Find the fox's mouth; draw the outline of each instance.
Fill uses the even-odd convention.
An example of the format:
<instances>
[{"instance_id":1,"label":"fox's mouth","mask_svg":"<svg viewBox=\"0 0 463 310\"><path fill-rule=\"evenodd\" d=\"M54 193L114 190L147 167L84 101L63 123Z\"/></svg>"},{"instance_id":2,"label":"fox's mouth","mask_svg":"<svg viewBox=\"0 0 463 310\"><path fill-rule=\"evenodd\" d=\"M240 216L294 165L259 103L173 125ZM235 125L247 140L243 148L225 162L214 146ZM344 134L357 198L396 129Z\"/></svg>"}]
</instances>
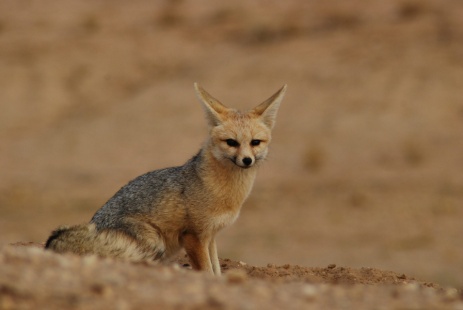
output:
<instances>
[{"instance_id":1,"label":"fox's mouth","mask_svg":"<svg viewBox=\"0 0 463 310\"><path fill-rule=\"evenodd\" d=\"M248 169L252 167L254 165L247 166L243 166L236 164L237 166L243 169Z\"/></svg>"}]
</instances>

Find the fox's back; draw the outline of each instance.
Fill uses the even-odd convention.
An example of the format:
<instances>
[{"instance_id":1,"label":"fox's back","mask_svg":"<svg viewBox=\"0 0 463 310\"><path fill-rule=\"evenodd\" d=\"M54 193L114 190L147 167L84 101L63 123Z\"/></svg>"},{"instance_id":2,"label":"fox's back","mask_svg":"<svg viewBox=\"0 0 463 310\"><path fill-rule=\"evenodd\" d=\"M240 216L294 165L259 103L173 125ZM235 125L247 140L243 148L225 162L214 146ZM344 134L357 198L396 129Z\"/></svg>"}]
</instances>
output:
<instances>
[{"instance_id":1,"label":"fox's back","mask_svg":"<svg viewBox=\"0 0 463 310\"><path fill-rule=\"evenodd\" d=\"M192 185L196 184L200 184L194 165L197 155L186 164L182 166L166 168L153 171L144 174L134 179L125 185L96 212L91 221L96 224L98 230L110 228L118 228L124 219L134 217L148 217L155 220L156 214L171 211L170 209L174 209L178 212L184 209L191 191L193 190Z\"/></svg>"}]
</instances>

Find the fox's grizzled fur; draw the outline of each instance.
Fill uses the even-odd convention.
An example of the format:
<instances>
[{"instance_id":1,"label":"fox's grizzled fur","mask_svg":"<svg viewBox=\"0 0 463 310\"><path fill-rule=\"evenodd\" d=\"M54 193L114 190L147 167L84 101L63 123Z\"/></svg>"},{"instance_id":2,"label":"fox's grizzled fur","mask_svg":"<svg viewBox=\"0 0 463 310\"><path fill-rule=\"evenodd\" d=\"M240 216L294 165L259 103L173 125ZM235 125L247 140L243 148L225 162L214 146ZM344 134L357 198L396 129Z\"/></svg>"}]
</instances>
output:
<instances>
[{"instance_id":1,"label":"fox's grizzled fur","mask_svg":"<svg viewBox=\"0 0 463 310\"><path fill-rule=\"evenodd\" d=\"M238 216L243 203L251 191L259 163L266 157L278 108L286 90L286 85L271 97L253 109L245 113L226 107L195 83L196 93L205 110L209 126L209 137L199 152L184 165L149 172L136 178L120 189L93 217L90 223L67 227L61 227L54 231L46 242L46 248L62 253L69 252L83 255L92 254L138 260L147 259L164 260L176 253L179 249L184 248L190 259L194 269L204 270L217 275L221 273L216 247L215 236L218 231L234 222Z\"/></svg>"}]
</instances>

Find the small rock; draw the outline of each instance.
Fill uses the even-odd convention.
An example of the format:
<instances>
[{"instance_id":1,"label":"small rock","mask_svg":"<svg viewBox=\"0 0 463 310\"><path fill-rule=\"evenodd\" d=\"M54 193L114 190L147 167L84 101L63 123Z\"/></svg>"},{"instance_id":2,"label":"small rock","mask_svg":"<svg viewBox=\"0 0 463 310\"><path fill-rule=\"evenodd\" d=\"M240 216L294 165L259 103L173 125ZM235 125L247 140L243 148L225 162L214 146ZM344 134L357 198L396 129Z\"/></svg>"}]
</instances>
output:
<instances>
[{"instance_id":1,"label":"small rock","mask_svg":"<svg viewBox=\"0 0 463 310\"><path fill-rule=\"evenodd\" d=\"M336 264L330 264L326 267L329 269L333 269L336 268Z\"/></svg>"},{"instance_id":2,"label":"small rock","mask_svg":"<svg viewBox=\"0 0 463 310\"><path fill-rule=\"evenodd\" d=\"M304 297L308 300L314 300L316 297L318 293L318 291L315 285L307 284L302 287L302 293Z\"/></svg>"},{"instance_id":3,"label":"small rock","mask_svg":"<svg viewBox=\"0 0 463 310\"><path fill-rule=\"evenodd\" d=\"M91 286L91 291L96 294L106 298L107 298L114 294L113 293L112 289L110 287L103 284L96 283L92 285Z\"/></svg>"},{"instance_id":4,"label":"small rock","mask_svg":"<svg viewBox=\"0 0 463 310\"><path fill-rule=\"evenodd\" d=\"M400 279L406 279L407 278L405 274L401 274L403 275L398 275L397 278Z\"/></svg>"},{"instance_id":5,"label":"small rock","mask_svg":"<svg viewBox=\"0 0 463 310\"><path fill-rule=\"evenodd\" d=\"M181 270L181 268L179 264L177 263L173 263L171 266L173 270Z\"/></svg>"},{"instance_id":6,"label":"small rock","mask_svg":"<svg viewBox=\"0 0 463 310\"><path fill-rule=\"evenodd\" d=\"M447 288L449 289L445 289L444 294L444 299L447 301L453 301L458 299L459 298L459 294L457 289L455 288Z\"/></svg>"},{"instance_id":7,"label":"small rock","mask_svg":"<svg viewBox=\"0 0 463 310\"><path fill-rule=\"evenodd\" d=\"M415 283L409 283L405 285L404 284L404 289L405 291L414 292L419 290L419 284Z\"/></svg>"}]
</instances>

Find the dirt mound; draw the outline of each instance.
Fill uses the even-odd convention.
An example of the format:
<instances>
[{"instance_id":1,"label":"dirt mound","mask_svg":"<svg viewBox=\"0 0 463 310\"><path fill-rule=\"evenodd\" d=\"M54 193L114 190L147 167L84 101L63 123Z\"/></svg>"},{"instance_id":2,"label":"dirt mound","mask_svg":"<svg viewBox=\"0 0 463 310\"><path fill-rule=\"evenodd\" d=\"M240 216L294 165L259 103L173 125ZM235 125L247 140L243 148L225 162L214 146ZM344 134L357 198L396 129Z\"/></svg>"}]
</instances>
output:
<instances>
[{"instance_id":1,"label":"dirt mound","mask_svg":"<svg viewBox=\"0 0 463 310\"><path fill-rule=\"evenodd\" d=\"M311 268L287 265L277 266L270 264L266 267L254 267L241 262L221 260L224 276L218 277L189 270L187 261L183 256L168 266L150 262L134 263L110 259L102 259L95 256L80 257L72 255L61 255L46 251L37 246L5 246L0 251L0 309L7 309L166 309L258 309L297 309L310 306L314 309L340 308L371 309L383 304L386 308L463 309L463 293L453 288L443 289L432 283L424 283L400 274L368 268L354 269L330 265L325 268Z\"/></svg>"}]
</instances>

